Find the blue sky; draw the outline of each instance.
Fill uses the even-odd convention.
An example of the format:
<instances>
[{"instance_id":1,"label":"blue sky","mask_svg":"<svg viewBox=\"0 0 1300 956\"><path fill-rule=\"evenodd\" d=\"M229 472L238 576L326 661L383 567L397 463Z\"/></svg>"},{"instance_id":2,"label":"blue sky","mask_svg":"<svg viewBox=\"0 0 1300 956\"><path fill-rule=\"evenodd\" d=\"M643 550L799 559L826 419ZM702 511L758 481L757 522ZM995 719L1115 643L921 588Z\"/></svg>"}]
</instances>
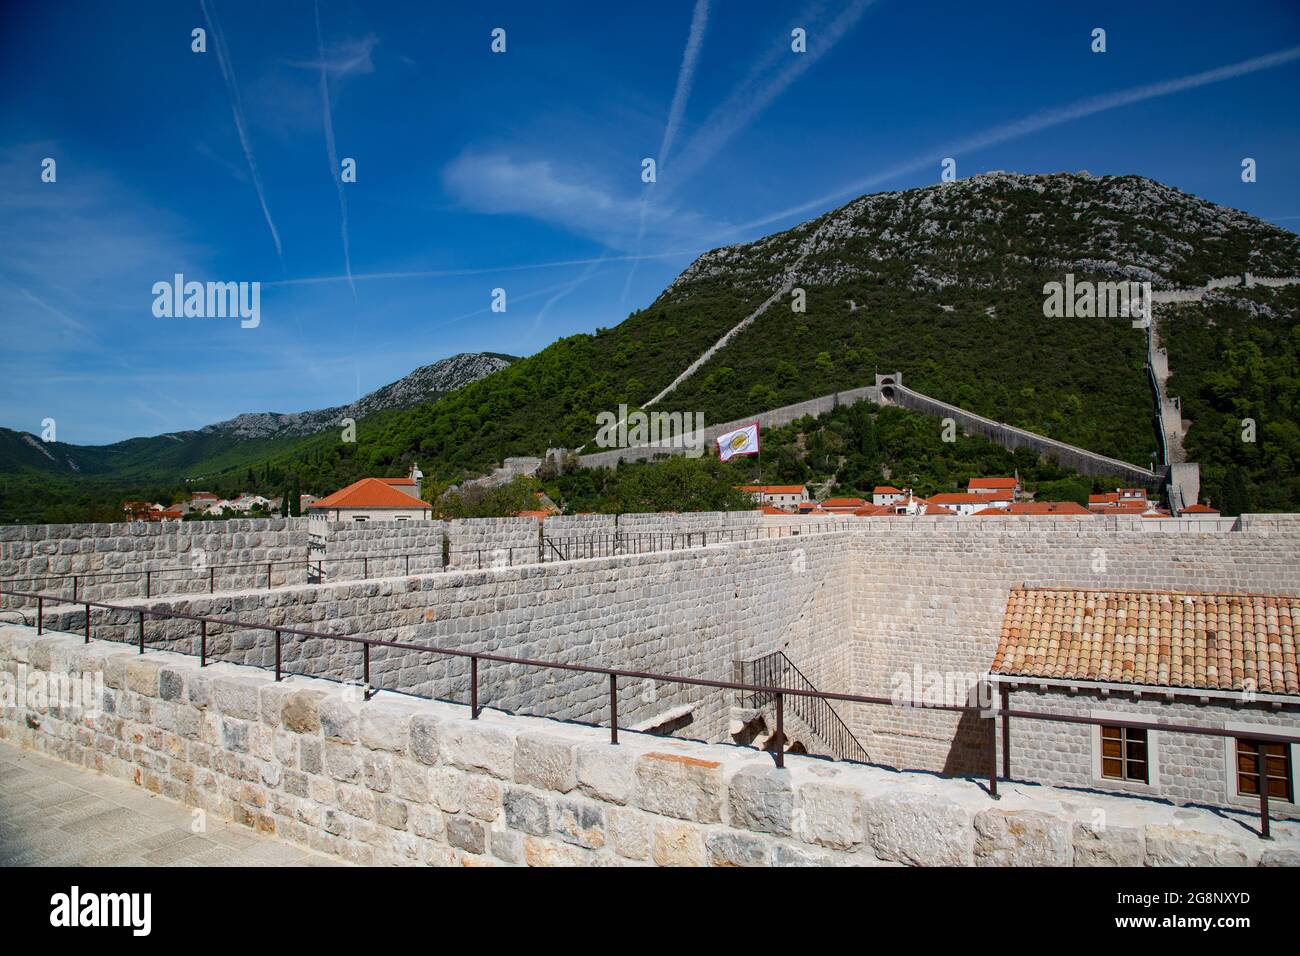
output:
<instances>
[{"instance_id":1,"label":"blue sky","mask_svg":"<svg viewBox=\"0 0 1300 956\"><path fill-rule=\"evenodd\" d=\"M1300 223L1300 6L1294 3L969 3L716 0L708 2L434 5L422 2L77 2L5 4L0 25L0 425L35 432L52 416L61 442L98 443L201 426L246 411L292 411L343 403L450 353L478 350L531 354L561 336L613 325L650 302L700 251L784 229L862 194L936 183L942 157L954 156L960 178L991 169L1145 175L1295 229ZM230 318L155 318L151 286L180 272L189 280L262 282L261 325L249 330ZM339 184L335 161L356 159L357 182ZM658 183L641 183L642 158L658 158ZM193 28L208 28L208 53L190 52ZM1092 28L1107 29L1107 53L1090 52ZM1257 159L1258 182L1241 183L1240 161ZM793 28L807 30L807 54L789 50ZM507 290L507 313L488 310L495 287ZM57 160L57 182L40 182L43 158ZM494 27L506 29L506 53L489 51Z\"/></svg>"}]
</instances>

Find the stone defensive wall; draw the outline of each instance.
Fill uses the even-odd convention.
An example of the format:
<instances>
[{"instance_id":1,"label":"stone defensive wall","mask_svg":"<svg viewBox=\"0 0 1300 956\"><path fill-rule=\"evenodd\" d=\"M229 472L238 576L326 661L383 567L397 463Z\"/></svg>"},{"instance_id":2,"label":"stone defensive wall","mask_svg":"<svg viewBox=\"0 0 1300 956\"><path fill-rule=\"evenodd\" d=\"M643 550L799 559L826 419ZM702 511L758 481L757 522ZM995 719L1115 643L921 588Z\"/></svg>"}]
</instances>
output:
<instances>
[{"instance_id":1,"label":"stone defensive wall","mask_svg":"<svg viewBox=\"0 0 1300 956\"><path fill-rule=\"evenodd\" d=\"M851 590L838 584L819 591L816 583L831 578L847 582L847 541L842 535L820 534L650 553L490 568L211 595L123 599L119 609L91 608L92 637L131 645L139 640L140 609L236 620L250 626L207 625L208 659L273 668L275 636L257 625L411 642L460 651L731 680L734 660L767 654L793 640L797 654L813 658L813 644L838 645L849 634ZM484 704L512 711L596 723L609 720L608 687L594 675L484 662L479 669L479 696ZM678 712L687 736L722 740L728 727L731 700L727 692L676 684L628 685L620 687L620 721L629 726ZM378 647L371 652L371 682L377 687L461 701L469 700L469 664L466 659ZM285 634L280 645L284 671L358 682L364 672L359 644ZM201 626L194 620L150 618L145 623L146 647L198 655ZM85 634L85 606L46 604L44 622L48 630ZM29 609L21 620L35 623Z\"/></svg>"},{"instance_id":2,"label":"stone defensive wall","mask_svg":"<svg viewBox=\"0 0 1300 956\"><path fill-rule=\"evenodd\" d=\"M1042 456L1055 458L1059 464L1089 476L1113 476L1145 485L1155 484L1161 476L1144 468L1099 454L984 417L896 384L881 390L883 395L888 388L886 399L898 405L936 417L951 418L968 434L979 434L999 445L1012 451L1028 446Z\"/></svg>"},{"instance_id":3,"label":"stone defensive wall","mask_svg":"<svg viewBox=\"0 0 1300 956\"><path fill-rule=\"evenodd\" d=\"M991 518L895 527L886 519L867 519L871 532L849 534L853 555L854 631L852 672L839 678L858 694L890 696L898 679L915 674L984 674L993 660L1010 589L1015 586L1300 594L1300 516L1247 516L1246 530L1232 533L1187 531L1158 534L1105 528L1105 522L1064 522ZM976 773L989 766L987 732L982 719L917 708L891 708L856 703L840 712L875 760L896 766L957 773Z\"/></svg>"},{"instance_id":4,"label":"stone defensive wall","mask_svg":"<svg viewBox=\"0 0 1300 956\"><path fill-rule=\"evenodd\" d=\"M144 572L149 571L153 593L199 593L214 589L266 588L269 580L272 587L306 583L308 534L306 519L276 518L186 522L146 522L0 526L0 578L16 590L70 593L74 574L78 577L78 596L105 601L145 594ZM0 606L15 606L19 599L0 599Z\"/></svg>"},{"instance_id":5,"label":"stone defensive wall","mask_svg":"<svg viewBox=\"0 0 1300 956\"><path fill-rule=\"evenodd\" d=\"M322 581L331 581L402 574L441 570L444 565L444 551L447 523L442 521L375 522L329 522L314 520L311 526L311 546L310 559L314 571L318 565Z\"/></svg>"},{"instance_id":6,"label":"stone defensive wall","mask_svg":"<svg viewBox=\"0 0 1300 956\"><path fill-rule=\"evenodd\" d=\"M607 730L486 710L474 721L463 706L383 692L367 702L323 680L293 676L279 683L264 671L223 663L200 669L195 658L162 652L139 655L120 644L46 635L13 625L0 627L0 670L11 677L31 668L67 678L103 674L104 706L98 713L63 710L43 700L0 709L0 739L117 778L288 841L361 864L585 866L1210 865L1295 865L1300 862L1300 825L1278 822L1271 841L1258 840L1245 817L1110 796L1007 783L993 802L979 783L789 755L785 769L773 768L771 757L748 748L667 739L623 731L614 746Z\"/></svg>"},{"instance_id":7,"label":"stone defensive wall","mask_svg":"<svg viewBox=\"0 0 1300 956\"><path fill-rule=\"evenodd\" d=\"M746 418L706 427L698 441L706 448L713 447L718 436L757 421L762 428L780 427L808 416L817 417L844 405L851 405L865 400L878 401L878 390L874 385L830 394L755 414ZM659 455L681 454L684 448L668 445L647 445L591 453L579 456L579 465L586 468L613 468L621 461L634 461L649 460ZM695 433L691 433L692 441L696 441Z\"/></svg>"}]
</instances>

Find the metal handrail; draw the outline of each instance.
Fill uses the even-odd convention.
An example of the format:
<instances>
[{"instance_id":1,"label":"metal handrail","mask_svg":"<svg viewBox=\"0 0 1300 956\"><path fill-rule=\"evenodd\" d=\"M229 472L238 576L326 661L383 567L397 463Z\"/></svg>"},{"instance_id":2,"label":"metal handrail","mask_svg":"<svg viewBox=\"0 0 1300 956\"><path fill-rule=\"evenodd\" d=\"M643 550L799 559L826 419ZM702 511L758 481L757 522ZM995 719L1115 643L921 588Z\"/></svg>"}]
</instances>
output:
<instances>
[{"instance_id":1,"label":"metal handrail","mask_svg":"<svg viewBox=\"0 0 1300 956\"><path fill-rule=\"evenodd\" d=\"M998 798L998 718L1002 719L1003 776L1010 778L1010 742L1009 723L1012 718L1097 726L1110 726L1275 743L1300 744L1300 734L1231 731L1226 729L1183 724L1128 721L1118 717L1100 718L1011 709L1004 696L1002 706L984 708L970 704L918 704L887 697L853 694L674 675L527 658L348 635L329 634L304 628L273 625L166 610L80 601L85 608L84 639L87 644L91 641L91 611L93 607L139 615L138 644L141 655L146 652L146 615L166 619L189 620L200 624L200 667L207 663L207 626L213 624L273 632L276 650L274 674L277 682L282 679L281 643L283 634L360 644L363 655L363 701L373 696L370 678L370 648L381 647L469 659L471 676L470 718L479 718L478 670L481 661L597 675L609 678L611 744L618 744L617 685L618 679L659 682L753 694L772 694L775 700L777 741L783 740L784 696L818 698L823 700L974 714L988 719L989 764L988 791L993 800ZM64 600L61 596L0 590L0 594L37 600L37 634L43 633L44 600ZM1260 786L1260 837L1269 839L1268 786ZM784 767L784 750L779 746L772 754L777 768Z\"/></svg>"},{"instance_id":2,"label":"metal handrail","mask_svg":"<svg viewBox=\"0 0 1300 956\"><path fill-rule=\"evenodd\" d=\"M873 762L870 754L827 700L821 697L813 698L798 696L792 702L797 715L820 739L832 749L837 759ZM749 661L738 661L740 678L744 683L766 683L784 687L797 686L804 690L816 691L816 687L783 651L779 650ZM772 694L752 694L745 698L747 705L757 709L766 705L772 698ZM798 682L788 680L791 672ZM762 681L752 676L762 674ZM777 680L771 679L775 673Z\"/></svg>"}]
</instances>

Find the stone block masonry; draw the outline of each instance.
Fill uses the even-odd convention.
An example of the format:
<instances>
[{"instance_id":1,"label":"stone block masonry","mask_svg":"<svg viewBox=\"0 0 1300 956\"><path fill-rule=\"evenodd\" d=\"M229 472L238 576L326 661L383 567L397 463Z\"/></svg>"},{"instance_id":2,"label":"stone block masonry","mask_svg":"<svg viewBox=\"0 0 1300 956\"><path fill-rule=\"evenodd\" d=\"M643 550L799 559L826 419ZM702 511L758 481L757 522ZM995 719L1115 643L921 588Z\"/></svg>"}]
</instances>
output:
<instances>
[{"instance_id":1,"label":"stone block masonry","mask_svg":"<svg viewBox=\"0 0 1300 956\"><path fill-rule=\"evenodd\" d=\"M784 771L773 768L770 757L746 748L671 740L624 732L615 747L602 729L487 711L472 721L465 707L384 693L364 704L326 681L296 677L277 684L264 672L225 663L201 670L195 659L163 652L138 655L122 645L60 636L36 637L31 628L4 625L0 630L0 669L11 676L20 665L67 676L102 673L106 691L102 713L75 713L37 703L0 710L0 739L128 782L299 845L361 864L496 866L1295 865L1300 863L1300 823L1277 822L1272 842L1256 839L1249 816L1184 809L1121 797L1009 784L994 803L978 784L791 756Z\"/></svg>"},{"instance_id":2,"label":"stone block masonry","mask_svg":"<svg viewBox=\"0 0 1300 956\"><path fill-rule=\"evenodd\" d=\"M145 595L144 571L182 569L173 573L152 575L153 593L203 593L215 584L215 589L266 588L269 562L272 587L306 583L308 531L305 519L272 518L185 522L179 521L8 526L0 527L0 577L17 590L71 593L71 575L86 576L78 582L78 596L94 600L108 601ZM22 599L0 598L0 607L26 606Z\"/></svg>"},{"instance_id":3,"label":"stone block masonry","mask_svg":"<svg viewBox=\"0 0 1300 956\"><path fill-rule=\"evenodd\" d=\"M1102 589L1139 589L1300 594L1300 536L1293 522L1266 523L1256 530L1229 533L1184 531L1157 534L1115 529L1086 520L1075 524L990 518L890 525L889 519L869 520L870 532L851 535L856 551L852 693L891 696L900 675L911 675L918 666L929 675L983 675L992 662L1010 589L1017 585ZM903 709L854 704L845 718L875 759L897 766L957 773L977 773L989 763L984 721L916 708Z\"/></svg>"},{"instance_id":4,"label":"stone block masonry","mask_svg":"<svg viewBox=\"0 0 1300 956\"><path fill-rule=\"evenodd\" d=\"M850 590L817 588L830 575L846 581L847 541L821 535L667 552L311 586L257 592L122 602L125 610L92 610L92 636L130 644L138 641L139 608L238 620L268 627L297 627L325 633L412 642L461 651L731 680L733 658L758 656L781 648L815 617L819 639L829 643L850 632ZM486 662L480 668L480 700L502 709L598 723L608 721L608 686L597 676ZM723 739L731 702L729 693L674 684L650 685L620 686L620 722L630 726L681 706L691 707L691 720L679 732L693 737ZM462 658L378 648L371 653L371 682L379 687L458 701L468 700L468 662ZM362 650L354 643L284 635L281 648L284 671L354 681L362 677ZM209 658L268 668L275 664L274 633L254 628L208 625ZM200 626L191 620L147 620L147 647L197 655ZM46 628L82 634L86 620L83 607L46 607Z\"/></svg>"},{"instance_id":5,"label":"stone block masonry","mask_svg":"<svg viewBox=\"0 0 1300 956\"><path fill-rule=\"evenodd\" d=\"M457 519L446 523L449 552L449 568L488 568L538 563L540 535L540 523L534 518L487 518L483 519Z\"/></svg>"},{"instance_id":6,"label":"stone block masonry","mask_svg":"<svg viewBox=\"0 0 1300 956\"><path fill-rule=\"evenodd\" d=\"M326 582L372 577L383 577L441 570L444 566L444 552L447 523L442 521L407 521L403 522L321 522L313 528L311 561L314 572L318 562L322 580Z\"/></svg>"}]
</instances>

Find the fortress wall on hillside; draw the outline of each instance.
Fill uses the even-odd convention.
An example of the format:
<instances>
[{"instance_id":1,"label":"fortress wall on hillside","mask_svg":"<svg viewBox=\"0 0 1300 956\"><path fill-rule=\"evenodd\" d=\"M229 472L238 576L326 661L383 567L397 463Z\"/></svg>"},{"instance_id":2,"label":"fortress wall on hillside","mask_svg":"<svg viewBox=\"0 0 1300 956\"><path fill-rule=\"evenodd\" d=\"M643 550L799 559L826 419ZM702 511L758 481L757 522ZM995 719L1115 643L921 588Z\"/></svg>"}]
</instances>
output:
<instances>
[{"instance_id":1,"label":"fortress wall on hillside","mask_svg":"<svg viewBox=\"0 0 1300 956\"><path fill-rule=\"evenodd\" d=\"M779 427L809 416L816 417L832 411L837 407L855 404L862 401L876 401L878 391L873 385L834 393L760 413L741 419L709 426L703 430L701 442L709 453L716 455L716 440L720 435L756 422L763 428ZM662 444L649 445L595 452L579 456L579 465L586 468L613 468L621 461L645 461L657 457L684 453L684 447Z\"/></svg>"},{"instance_id":2,"label":"fortress wall on hillside","mask_svg":"<svg viewBox=\"0 0 1300 956\"><path fill-rule=\"evenodd\" d=\"M1010 450L1028 446L1041 456L1055 458L1061 465L1091 476L1115 476L1141 484L1149 485L1156 482L1160 476L1141 467L1101 455L977 415L950 404L929 397L899 385L894 385L892 401L901 406L933 416L954 419L966 433L978 434Z\"/></svg>"},{"instance_id":3,"label":"fortress wall on hillside","mask_svg":"<svg viewBox=\"0 0 1300 956\"><path fill-rule=\"evenodd\" d=\"M71 575L78 575L77 596L93 600L111 601L145 594L144 576L134 572L172 570L151 575L151 593L203 593L209 589L266 588L268 562L272 563L270 578L273 587L305 583L307 576L308 536L306 519L271 518L184 522L180 521L0 526L0 578L12 589L72 594ZM0 606L25 606L21 599L0 599Z\"/></svg>"}]
</instances>

